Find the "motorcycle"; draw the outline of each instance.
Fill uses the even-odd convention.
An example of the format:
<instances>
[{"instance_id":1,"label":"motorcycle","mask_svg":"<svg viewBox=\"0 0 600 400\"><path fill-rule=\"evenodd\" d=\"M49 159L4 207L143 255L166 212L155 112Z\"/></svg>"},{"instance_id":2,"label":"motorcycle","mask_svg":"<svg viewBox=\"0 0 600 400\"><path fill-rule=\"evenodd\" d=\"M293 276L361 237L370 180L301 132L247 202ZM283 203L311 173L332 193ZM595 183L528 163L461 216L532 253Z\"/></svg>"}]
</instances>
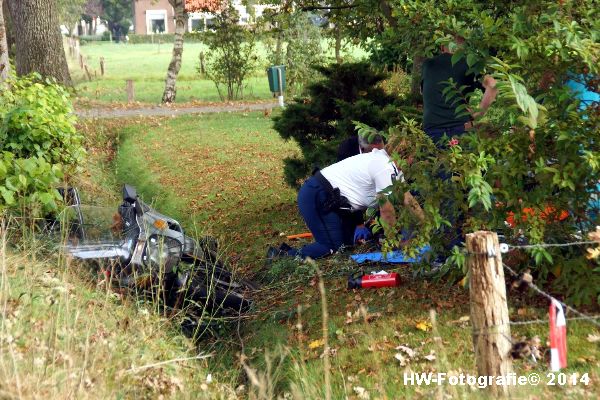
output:
<instances>
[{"instance_id":1,"label":"motorcycle","mask_svg":"<svg viewBox=\"0 0 600 400\"><path fill-rule=\"evenodd\" d=\"M251 282L234 277L219 255L215 238L207 237L197 240L186 235L180 223L174 219L160 213L142 201L133 186L124 185L121 205L113 218L113 230L118 232L119 239L108 243L88 243L79 194L74 187L61 191L66 204L74 210L74 220L70 225L69 234L73 240L65 247L66 253L76 260L91 261L100 264L108 280L120 288L127 288L157 300L167 309L184 316L184 329L196 336L218 321L229 318L237 318L252 307L250 295L256 288Z\"/></svg>"}]
</instances>

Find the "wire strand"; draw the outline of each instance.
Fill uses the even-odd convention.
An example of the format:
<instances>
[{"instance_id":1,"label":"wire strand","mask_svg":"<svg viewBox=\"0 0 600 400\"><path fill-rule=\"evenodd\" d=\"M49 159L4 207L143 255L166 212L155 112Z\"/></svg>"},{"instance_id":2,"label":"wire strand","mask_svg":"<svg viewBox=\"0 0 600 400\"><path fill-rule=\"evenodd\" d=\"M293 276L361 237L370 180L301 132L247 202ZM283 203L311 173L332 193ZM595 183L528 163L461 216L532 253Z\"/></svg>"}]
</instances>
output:
<instances>
[{"instance_id":1,"label":"wire strand","mask_svg":"<svg viewBox=\"0 0 600 400\"><path fill-rule=\"evenodd\" d=\"M578 246L596 244L600 244L596 241L576 241L578 242L558 243L545 243L525 245L507 245L509 249L527 249L540 248L563 247Z\"/></svg>"},{"instance_id":2,"label":"wire strand","mask_svg":"<svg viewBox=\"0 0 600 400\"><path fill-rule=\"evenodd\" d=\"M597 318L593 316L589 316L577 310L571 306L557 299L548 293L539 288L538 286L531 282L526 282L529 287L535 291L535 292L551 301L556 301L563 305L569 311L579 316L581 320L586 320L595 326L600 327L600 323L596 321ZM519 274L514 270L505 264L503 264L504 269L508 270L510 274L519 279Z\"/></svg>"},{"instance_id":3,"label":"wire strand","mask_svg":"<svg viewBox=\"0 0 600 400\"><path fill-rule=\"evenodd\" d=\"M519 325L545 324L549 323L549 319L534 319L536 320L514 321L510 321L509 324L518 326ZM595 320L600 319L600 315L592 315L594 316L576 317L564 318L568 321L592 320Z\"/></svg>"}]
</instances>

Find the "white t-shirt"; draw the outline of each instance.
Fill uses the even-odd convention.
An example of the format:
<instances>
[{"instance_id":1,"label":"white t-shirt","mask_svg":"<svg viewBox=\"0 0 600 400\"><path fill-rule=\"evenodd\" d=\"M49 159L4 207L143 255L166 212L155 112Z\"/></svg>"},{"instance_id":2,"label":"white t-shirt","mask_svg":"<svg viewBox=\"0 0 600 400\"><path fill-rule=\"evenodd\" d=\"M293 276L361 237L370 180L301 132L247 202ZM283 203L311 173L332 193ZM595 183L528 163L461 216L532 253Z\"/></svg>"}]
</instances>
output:
<instances>
[{"instance_id":1,"label":"white t-shirt","mask_svg":"<svg viewBox=\"0 0 600 400\"><path fill-rule=\"evenodd\" d=\"M396 167L385 150L374 149L370 152L356 155L343 160L325 168L320 171L323 176L329 181L333 188L339 188L341 196L346 197L354 210L363 210L376 203L376 195L388 187L392 185L393 180L402 179L402 173Z\"/></svg>"}]
</instances>

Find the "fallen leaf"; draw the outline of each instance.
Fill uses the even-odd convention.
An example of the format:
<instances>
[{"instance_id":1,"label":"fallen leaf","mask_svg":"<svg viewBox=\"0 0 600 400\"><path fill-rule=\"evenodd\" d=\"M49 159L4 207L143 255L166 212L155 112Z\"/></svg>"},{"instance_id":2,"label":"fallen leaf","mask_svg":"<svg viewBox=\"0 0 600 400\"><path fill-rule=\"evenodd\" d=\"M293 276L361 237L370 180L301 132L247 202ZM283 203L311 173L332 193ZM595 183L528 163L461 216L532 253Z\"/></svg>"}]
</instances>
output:
<instances>
[{"instance_id":1,"label":"fallen leaf","mask_svg":"<svg viewBox=\"0 0 600 400\"><path fill-rule=\"evenodd\" d=\"M398 360L401 366L406 366L406 358L400 353L396 353L394 356L394 358Z\"/></svg>"},{"instance_id":2,"label":"fallen leaf","mask_svg":"<svg viewBox=\"0 0 600 400\"><path fill-rule=\"evenodd\" d=\"M436 355L435 357L434 351L431 351L431 353L427 355L426 355L423 357L425 360L432 361L436 360Z\"/></svg>"},{"instance_id":3,"label":"fallen leaf","mask_svg":"<svg viewBox=\"0 0 600 400\"><path fill-rule=\"evenodd\" d=\"M470 316L466 315L465 315L456 320L450 321L448 322L451 324L467 324L470 320Z\"/></svg>"},{"instance_id":4,"label":"fallen leaf","mask_svg":"<svg viewBox=\"0 0 600 400\"><path fill-rule=\"evenodd\" d=\"M430 330L432 326L431 325L429 322L425 321L420 321L416 323L415 327L420 330L426 332Z\"/></svg>"},{"instance_id":5,"label":"fallen leaf","mask_svg":"<svg viewBox=\"0 0 600 400\"><path fill-rule=\"evenodd\" d=\"M596 227L596 229L594 232L590 232L588 235L588 237L592 240L597 242L600 243L600 227Z\"/></svg>"},{"instance_id":6,"label":"fallen leaf","mask_svg":"<svg viewBox=\"0 0 600 400\"><path fill-rule=\"evenodd\" d=\"M395 350L400 350L408 355L409 358L414 358L416 354L416 352L412 349L406 346L400 345L395 348Z\"/></svg>"},{"instance_id":7,"label":"fallen leaf","mask_svg":"<svg viewBox=\"0 0 600 400\"><path fill-rule=\"evenodd\" d=\"M588 342L593 343L595 343L600 342L600 335L598 334L588 334L587 338Z\"/></svg>"},{"instance_id":8,"label":"fallen leaf","mask_svg":"<svg viewBox=\"0 0 600 400\"><path fill-rule=\"evenodd\" d=\"M352 314L351 312L347 312L346 315L346 317L345 324L349 324L353 323L353 319Z\"/></svg>"},{"instance_id":9,"label":"fallen leaf","mask_svg":"<svg viewBox=\"0 0 600 400\"><path fill-rule=\"evenodd\" d=\"M595 259L599 257L600 257L600 247L597 247L593 249L591 248L586 249L586 250L589 254L586 255L586 258L589 259Z\"/></svg>"},{"instance_id":10,"label":"fallen leaf","mask_svg":"<svg viewBox=\"0 0 600 400\"><path fill-rule=\"evenodd\" d=\"M324 340L322 339L318 339L309 343L308 347L311 349L314 349L324 345Z\"/></svg>"},{"instance_id":11,"label":"fallen leaf","mask_svg":"<svg viewBox=\"0 0 600 400\"><path fill-rule=\"evenodd\" d=\"M367 322L371 322L381 317L383 315L379 312L375 312L377 313L371 313L366 315L365 318Z\"/></svg>"},{"instance_id":12,"label":"fallen leaf","mask_svg":"<svg viewBox=\"0 0 600 400\"><path fill-rule=\"evenodd\" d=\"M354 391L357 395L359 399L366 400L370 399L370 396L368 392L365 388L358 386L354 386L353 389Z\"/></svg>"}]
</instances>

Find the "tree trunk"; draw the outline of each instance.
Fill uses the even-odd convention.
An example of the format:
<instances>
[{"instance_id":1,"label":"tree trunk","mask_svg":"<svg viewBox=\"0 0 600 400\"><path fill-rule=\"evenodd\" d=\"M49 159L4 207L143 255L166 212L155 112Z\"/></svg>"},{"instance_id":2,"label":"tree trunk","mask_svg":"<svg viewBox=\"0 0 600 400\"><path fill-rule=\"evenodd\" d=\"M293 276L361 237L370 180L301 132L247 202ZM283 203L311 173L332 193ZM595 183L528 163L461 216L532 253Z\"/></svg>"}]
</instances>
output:
<instances>
[{"instance_id":1,"label":"tree trunk","mask_svg":"<svg viewBox=\"0 0 600 400\"><path fill-rule=\"evenodd\" d=\"M9 58L15 58L14 49L14 30L12 22L10 18L10 14L8 8L7 0L0 0L0 4L2 4L3 10L2 9L4 19L6 40L7 41Z\"/></svg>"},{"instance_id":2,"label":"tree trunk","mask_svg":"<svg viewBox=\"0 0 600 400\"><path fill-rule=\"evenodd\" d=\"M420 53L415 53L413 56L413 63L411 75L411 90L410 97L415 104L422 104L421 85L421 75L423 62L425 61L425 57Z\"/></svg>"},{"instance_id":3,"label":"tree trunk","mask_svg":"<svg viewBox=\"0 0 600 400\"><path fill-rule=\"evenodd\" d=\"M392 9L386 0L380 0L380 8L384 16L388 22L391 27L394 28L397 26L397 22L393 15Z\"/></svg>"},{"instance_id":4,"label":"tree trunk","mask_svg":"<svg viewBox=\"0 0 600 400\"><path fill-rule=\"evenodd\" d=\"M10 72L10 68L8 50L8 46L6 38L6 32L3 14L2 0L0 0L0 83L4 81L8 78Z\"/></svg>"},{"instance_id":5,"label":"tree trunk","mask_svg":"<svg viewBox=\"0 0 600 400\"><path fill-rule=\"evenodd\" d=\"M176 98L176 80L181 67L181 62L183 50L184 36L186 23L185 0L169 0L175 11L175 30L173 50L172 55L172 59L169 65L165 84L165 88L162 99L162 103L173 103Z\"/></svg>"},{"instance_id":6,"label":"tree trunk","mask_svg":"<svg viewBox=\"0 0 600 400\"><path fill-rule=\"evenodd\" d=\"M334 28L335 46L335 56L337 64L342 64L341 51L342 37L340 28L336 25Z\"/></svg>"},{"instance_id":7,"label":"tree trunk","mask_svg":"<svg viewBox=\"0 0 600 400\"><path fill-rule=\"evenodd\" d=\"M15 35L16 55L16 71L18 75L26 75L35 71L45 77L52 77L64 85L71 86L72 84L69 72L61 34L59 28L58 15L55 0L7 0Z\"/></svg>"},{"instance_id":8,"label":"tree trunk","mask_svg":"<svg viewBox=\"0 0 600 400\"><path fill-rule=\"evenodd\" d=\"M283 46L283 35L282 28L278 28L276 39L275 56L275 65L279 65L283 64L282 48Z\"/></svg>"}]
</instances>

